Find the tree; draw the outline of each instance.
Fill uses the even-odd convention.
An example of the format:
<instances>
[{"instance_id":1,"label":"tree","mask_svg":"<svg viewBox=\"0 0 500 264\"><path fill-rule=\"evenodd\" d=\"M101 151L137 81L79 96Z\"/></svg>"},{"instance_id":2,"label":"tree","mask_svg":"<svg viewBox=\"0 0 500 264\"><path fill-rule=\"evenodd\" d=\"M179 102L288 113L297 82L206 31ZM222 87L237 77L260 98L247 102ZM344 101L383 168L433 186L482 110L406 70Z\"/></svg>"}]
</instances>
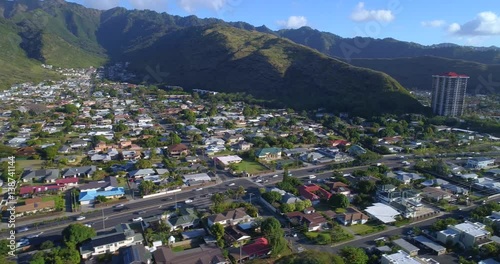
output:
<instances>
[{"instance_id":1,"label":"tree","mask_svg":"<svg viewBox=\"0 0 500 264\"><path fill-rule=\"evenodd\" d=\"M156 186L153 181L147 180L141 182L138 188L142 196L148 195L155 191L156 190Z\"/></svg>"},{"instance_id":2,"label":"tree","mask_svg":"<svg viewBox=\"0 0 500 264\"><path fill-rule=\"evenodd\" d=\"M216 240L219 240L223 238L225 232L224 227L223 225L219 223L216 223L212 225L210 229L213 235L215 236Z\"/></svg>"},{"instance_id":3,"label":"tree","mask_svg":"<svg viewBox=\"0 0 500 264\"><path fill-rule=\"evenodd\" d=\"M62 232L62 234L64 242L67 246L72 245L77 245L86 240L96 236L96 232L93 228L85 226L79 223L75 224L71 224L65 228Z\"/></svg>"},{"instance_id":4,"label":"tree","mask_svg":"<svg viewBox=\"0 0 500 264\"><path fill-rule=\"evenodd\" d=\"M104 203L108 201L108 198L104 197L106 196L99 195L94 199L100 203Z\"/></svg>"},{"instance_id":5,"label":"tree","mask_svg":"<svg viewBox=\"0 0 500 264\"><path fill-rule=\"evenodd\" d=\"M376 189L376 186L374 182L365 180L361 180L363 181L359 181L357 185L357 190L358 188L359 193L369 194L373 193Z\"/></svg>"},{"instance_id":6,"label":"tree","mask_svg":"<svg viewBox=\"0 0 500 264\"><path fill-rule=\"evenodd\" d=\"M339 193L332 195L328 201L331 206L335 208L347 208L349 205L349 199L344 195L340 193Z\"/></svg>"},{"instance_id":7,"label":"tree","mask_svg":"<svg viewBox=\"0 0 500 264\"><path fill-rule=\"evenodd\" d=\"M323 245L330 244L332 240L331 237L331 235L327 233L321 233L317 236L316 241L319 245Z\"/></svg>"},{"instance_id":8,"label":"tree","mask_svg":"<svg viewBox=\"0 0 500 264\"><path fill-rule=\"evenodd\" d=\"M271 204L280 200L281 200L281 194L275 191L270 191L272 192L267 192L263 194L262 195L262 196L265 200Z\"/></svg>"},{"instance_id":9,"label":"tree","mask_svg":"<svg viewBox=\"0 0 500 264\"><path fill-rule=\"evenodd\" d=\"M340 250L340 254L343 258L346 263L355 264L365 264L367 263L369 259L367 255L362 248L359 248L348 246L346 247L345 247Z\"/></svg>"},{"instance_id":10,"label":"tree","mask_svg":"<svg viewBox=\"0 0 500 264\"><path fill-rule=\"evenodd\" d=\"M257 217L258 215L258 209L254 206L249 206L246 208L246 212L249 216L253 217Z\"/></svg>"},{"instance_id":11,"label":"tree","mask_svg":"<svg viewBox=\"0 0 500 264\"><path fill-rule=\"evenodd\" d=\"M222 204L226 199L226 196L224 194L220 193L215 193L215 194L211 196L211 201L216 205Z\"/></svg>"},{"instance_id":12,"label":"tree","mask_svg":"<svg viewBox=\"0 0 500 264\"><path fill-rule=\"evenodd\" d=\"M286 213L295 211L295 204L292 204L285 203L281 204L280 208L283 213Z\"/></svg>"},{"instance_id":13,"label":"tree","mask_svg":"<svg viewBox=\"0 0 500 264\"><path fill-rule=\"evenodd\" d=\"M261 227L261 231L264 236L269 237L279 236L283 237L285 232L281 229L281 225L279 221L275 218L267 218L262 222Z\"/></svg>"},{"instance_id":14,"label":"tree","mask_svg":"<svg viewBox=\"0 0 500 264\"><path fill-rule=\"evenodd\" d=\"M56 146L49 146L42 150L42 154L45 159L50 160L54 160L58 153L58 147Z\"/></svg>"},{"instance_id":15,"label":"tree","mask_svg":"<svg viewBox=\"0 0 500 264\"><path fill-rule=\"evenodd\" d=\"M54 248L54 244L51 240L47 240L41 243L43 244L40 245L40 249L43 250Z\"/></svg>"},{"instance_id":16,"label":"tree","mask_svg":"<svg viewBox=\"0 0 500 264\"><path fill-rule=\"evenodd\" d=\"M295 210L298 211L304 211L305 207L306 209L304 201L298 201L296 202L295 203Z\"/></svg>"},{"instance_id":17,"label":"tree","mask_svg":"<svg viewBox=\"0 0 500 264\"><path fill-rule=\"evenodd\" d=\"M305 199L304 201L303 199L304 205L304 207L307 208L312 206L312 201L309 199Z\"/></svg>"},{"instance_id":18,"label":"tree","mask_svg":"<svg viewBox=\"0 0 500 264\"><path fill-rule=\"evenodd\" d=\"M170 140L170 144L172 145L179 144L183 141L182 140L176 133L172 132L169 135Z\"/></svg>"},{"instance_id":19,"label":"tree","mask_svg":"<svg viewBox=\"0 0 500 264\"><path fill-rule=\"evenodd\" d=\"M151 168L152 166L152 162L149 160L141 159L137 161L134 165L136 169L142 169Z\"/></svg>"},{"instance_id":20,"label":"tree","mask_svg":"<svg viewBox=\"0 0 500 264\"><path fill-rule=\"evenodd\" d=\"M14 148L0 144L0 158L5 158L10 156L14 156L14 155L16 151Z\"/></svg>"},{"instance_id":21,"label":"tree","mask_svg":"<svg viewBox=\"0 0 500 264\"><path fill-rule=\"evenodd\" d=\"M71 104L68 104L64 105L64 106L62 110L63 112L69 114L73 114L78 113L78 109L75 105Z\"/></svg>"}]
</instances>

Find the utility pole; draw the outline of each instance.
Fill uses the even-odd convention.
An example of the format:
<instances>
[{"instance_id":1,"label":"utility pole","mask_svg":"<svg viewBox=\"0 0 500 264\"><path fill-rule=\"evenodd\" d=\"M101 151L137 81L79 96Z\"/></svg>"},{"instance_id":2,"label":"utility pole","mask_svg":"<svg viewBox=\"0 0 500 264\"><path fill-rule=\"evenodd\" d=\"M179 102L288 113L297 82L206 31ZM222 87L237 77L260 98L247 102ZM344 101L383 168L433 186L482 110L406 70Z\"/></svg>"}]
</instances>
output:
<instances>
[{"instance_id":1,"label":"utility pole","mask_svg":"<svg viewBox=\"0 0 500 264\"><path fill-rule=\"evenodd\" d=\"M104 212L104 208L102 208L102 213L103 225L103 229L105 229L105 219Z\"/></svg>"},{"instance_id":2,"label":"utility pole","mask_svg":"<svg viewBox=\"0 0 500 264\"><path fill-rule=\"evenodd\" d=\"M252 204L252 197L254 194L253 193L249 193L250 199L250 204Z\"/></svg>"}]
</instances>

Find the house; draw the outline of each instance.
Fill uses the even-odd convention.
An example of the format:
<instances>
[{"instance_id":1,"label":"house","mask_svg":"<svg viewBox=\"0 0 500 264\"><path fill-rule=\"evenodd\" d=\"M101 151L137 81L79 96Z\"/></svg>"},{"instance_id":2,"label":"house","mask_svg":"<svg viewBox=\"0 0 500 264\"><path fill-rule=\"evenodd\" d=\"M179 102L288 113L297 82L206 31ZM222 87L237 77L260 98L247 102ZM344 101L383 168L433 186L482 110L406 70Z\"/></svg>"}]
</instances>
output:
<instances>
[{"instance_id":1,"label":"house","mask_svg":"<svg viewBox=\"0 0 500 264\"><path fill-rule=\"evenodd\" d=\"M332 147L343 147L350 146L351 144L351 143L345 140L331 140L333 141L329 141L329 145Z\"/></svg>"},{"instance_id":2,"label":"house","mask_svg":"<svg viewBox=\"0 0 500 264\"><path fill-rule=\"evenodd\" d=\"M27 157L35 155L37 153L35 149L36 148L30 147L23 147L16 150L16 156L22 156Z\"/></svg>"},{"instance_id":3,"label":"house","mask_svg":"<svg viewBox=\"0 0 500 264\"><path fill-rule=\"evenodd\" d=\"M170 156L187 156L189 152L189 151L188 147L184 144L180 143L181 144L177 144L169 146L168 147L167 149Z\"/></svg>"},{"instance_id":4,"label":"house","mask_svg":"<svg viewBox=\"0 0 500 264\"><path fill-rule=\"evenodd\" d=\"M102 190L109 190L114 188L119 187L116 177L110 176L106 178L102 181L94 181L80 186L79 189L82 192L104 189Z\"/></svg>"},{"instance_id":5,"label":"house","mask_svg":"<svg viewBox=\"0 0 500 264\"><path fill-rule=\"evenodd\" d=\"M438 178L434 179L427 180L421 183L421 185L428 187L435 186L442 186L448 184L449 184L449 182Z\"/></svg>"},{"instance_id":6,"label":"house","mask_svg":"<svg viewBox=\"0 0 500 264\"><path fill-rule=\"evenodd\" d=\"M136 170L128 172L127 174L129 178L133 178L135 179L142 178L147 176L156 175L156 171L152 169L138 169L140 170Z\"/></svg>"},{"instance_id":7,"label":"house","mask_svg":"<svg viewBox=\"0 0 500 264\"><path fill-rule=\"evenodd\" d=\"M123 160L137 160L141 158L141 153L139 151L133 150L125 150L121 153Z\"/></svg>"},{"instance_id":8,"label":"house","mask_svg":"<svg viewBox=\"0 0 500 264\"><path fill-rule=\"evenodd\" d=\"M74 177L84 177L89 178L97 171L97 167L95 166L84 166L80 167L77 167L69 168L64 171L62 175L63 178Z\"/></svg>"},{"instance_id":9,"label":"house","mask_svg":"<svg viewBox=\"0 0 500 264\"><path fill-rule=\"evenodd\" d=\"M420 180L425 178L415 173L410 173L401 171L397 171L395 172L396 176L395 178L404 184L409 184L415 181Z\"/></svg>"},{"instance_id":10,"label":"house","mask_svg":"<svg viewBox=\"0 0 500 264\"><path fill-rule=\"evenodd\" d=\"M282 153L281 149L277 148L264 148L260 149L255 152L255 156L259 159L265 160L267 161L279 159L281 158Z\"/></svg>"},{"instance_id":11,"label":"house","mask_svg":"<svg viewBox=\"0 0 500 264\"><path fill-rule=\"evenodd\" d=\"M151 253L147 250L145 246L141 244L138 244L127 247L121 248L119 250L119 255L113 258L113 264L152 264L151 257L152 259Z\"/></svg>"},{"instance_id":12,"label":"house","mask_svg":"<svg viewBox=\"0 0 500 264\"><path fill-rule=\"evenodd\" d=\"M351 207L345 209L347 210L343 213L337 214L335 215L335 219L344 225L364 224L368 221L369 217L356 209Z\"/></svg>"},{"instance_id":13,"label":"house","mask_svg":"<svg viewBox=\"0 0 500 264\"><path fill-rule=\"evenodd\" d=\"M441 189L442 188L430 187L424 187L426 188L422 189L421 195L433 201L448 200L449 200L452 198L452 194L451 193Z\"/></svg>"},{"instance_id":14,"label":"house","mask_svg":"<svg viewBox=\"0 0 500 264\"><path fill-rule=\"evenodd\" d=\"M285 214L285 215L290 222L296 225L306 225L308 229L308 231L317 231L327 224L327 220L324 216L317 212L313 212L309 211L308 213L298 212L290 212Z\"/></svg>"},{"instance_id":15,"label":"house","mask_svg":"<svg viewBox=\"0 0 500 264\"><path fill-rule=\"evenodd\" d=\"M197 226L199 223L199 218L196 214L195 210L192 208L181 208L179 213L176 216L166 219L166 223L173 229L182 229L191 228Z\"/></svg>"},{"instance_id":16,"label":"house","mask_svg":"<svg viewBox=\"0 0 500 264\"><path fill-rule=\"evenodd\" d=\"M42 201L41 198L31 198L33 199L29 199L25 200L24 205L17 205L15 209L16 216L19 217L27 215L34 214L40 212L48 212L56 210L55 205L55 201L53 200L46 201Z\"/></svg>"},{"instance_id":17,"label":"house","mask_svg":"<svg viewBox=\"0 0 500 264\"><path fill-rule=\"evenodd\" d=\"M236 164L241 162L242 160L243 159L236 155L228 155L230 156L225 156L215 157L214 159L215 163L219 165L224 168L228 167L231 164Z\"/></svg>"},{"instance_id":18,"label":"house","mask_svg":"<svg viewBox=\"0 0 500 264\"><path fill-rule=\"evenodd\" d=\"M233 144L233 148L237 151L246 151L250 150L253 145L254 144L243 141L240 141L240 142L234 145Z\"/></svg>"},{"instance_id":19,"label":"house","mask_svg":"<svg viewBox=\"0 0 500 264\"><path fill-rule=\"evenodd\" d=\"M487 167L492 166L495 164L495 159L493 158L481 157L479 158L475 158L469 159L468 158L466 167L474 169L482 169Z\"/></svg>"},{"instance_id":20,"label":"house","mask_svg":"<svg viewBox=\"0 0 500 264\"><path fill-rule=\"evenodd\" d=\"M64 189L64 186L54 185L42 185L40 186L24 186L20 187L19 192L19 194L23 197L28 197L34 194L45 193L57 193Z\"/></svg>"},{"instance_id":21,"label":"house","mask_svg":"<svg viewBox=\"0 0 500 264\"><path fill-rule=\"evenodd\" d=\"M400 213L395 209L385 204L379 203L375 203L371 206L366 208L365 211L368 215L380 221L385 224L390 223L396 222L396 217L400 215Z\"/></svg>"},{"instance_id":22,"label":"house","mask_svg":"<svg viewBox=\"0 0 500 264\"><path fill-rule=\"evenodd\" d=\"M463 195L467 195L469 191L467 189L460 187L457 186L452 184L446 184L442 186L441 185L441 189L451 192L453 194Z\"/></svg>"},{"instance_id":23,"label":"house","mask_svg":"<svg viewBox=\"0 0 500 264\"><path fill-rule=\"evenodd\" d=\"M490 216L486 216L485 221L485 223L490 223L497 226L500 224L500 212L495 211L494 210Z\"/></svg>"},{"instance_id":24,"label":"house","mask_svg":"<svg viewBox=\"0 0 500 264\"><path fill-rule=\"evenodd\" d=\"M407 253L412 257L417 256L420 249L407 241L404 239L401 238L399 239L392 240L392 243L396 246L398 246L402 250Z\"/></svg>"},{"instance_id":25,"label":"house","mask_svg":"<svg viewBox=\"0 0 500 264\"><path fill-rule=\"evenodd\" d=\"M423 264L427 263L431 264L428 262L424 262L419 259L418 260L414 257L410 256L409 254L402 250L399 250L398 252L391 254L383 254L380 261L381 264Z\"/></svg>"},{"instance_id":26,"label":"house","mask_svg":"<svg viewBox=\"0 0 500 264\"><path fill-rule=\"evenodd\" d=\"M299 201L303 201L302 200L291 193L287 193L283 195L282 196L281 203L292 204L293 204Z\"/></svg>"},{"instance_id":27,"label":"house","mask_svg":"<svg viewBox=\"0 0 500 264\"><path fill-rule=\"evenodd\" d=\"M239 229L239 226L226 226L224 230L224 239L230 244L236 242L244 241L249 239L252 237L242 230Z\"/></svg>"},{"instance_id":28,"label":"house","mask_svg":"<svg viewBox=\"0 0 500 264\"><path fill-rule=\"evenodd\" d=\"M443 244L452 243L458 243L462 246L467 249L471 249L475 246L479 246L484 242L490 237L491 233L485 229L485 225L478 222L474 223L467 221L463 222L454 226L448 226L448 229L441 231L437 233L437 240Z\"/></svg>"},{"instance_id":29,"label":"house","mask_svg":"<svg viewBox=\"0 0 500 264\"><path fill-rule=\"evenodd\" d=\"M244 208L236 208L236 209L228 211L225 213L221 213L209 216L207 219L208 225L211 226L216 223L220 223L224 226L231 225L236 225L243 222L248 222L252 220L253 220L253 218L247 214Z\"/></svg>"},{"instance_id":30,"label":"house","mask_svg":"<svg viewBox=\"0 0 500 264\"><path fill-rule=\"evenodd\" d=\"M91 238L89 242L84 243L80 248L80 252L83 259L87 259L91 257L107 253L113 253L119 250L120 248L127 247L143 243L144 238L141 233L137 233L127 224L121 224L116 226L114 232L98 236Z\"/></svg>"},{"instance_id":31,"label":"house","mask_svg":"<svg viewBox=\"0 0 500 264\"><path fill-rule=\"evenodd\" d=\"M268 255L271 251L271 247L267 239L263 237L255 239L253 243L245 245L241 247L241 253L239 248L235 248L233 247L229 249L229 253L233 256L237 263L241 263L246 260L256 259L258 258L262 258Z\"/></svg>"},{"instance_id":32,"label":"house","mask_svg":"<svg viewBox=\"0 0 500 264\"><path fill-rule=\"evenodd\" d=\"M366 150L365 149L358 145L354 145L348 149L348 153L351 155L355 156L359 156L363 154L366 154Z\"/></svg>"},{"instance_id":33,"label":"house","mask_svg":"<svg viewBox=\"0 0 500 264\"><path fill-rule=\"evenodd\" d=\"M89 142L82 140L78 140L71 142L69 145L70 148L75 149L80 148L84 148L88 146Z\"/></svg>"},{"instance_id":34,"label":"house","mask_svg":"<svg viewBox=\"0 0 500 264\"><path fill-rule=\"evenodd\" d=\"M325 190L319 186L315 184L307 184L299 187L298 186L298 190L301 196L305 199L310 199L313 204L317 203L321 200L329 200L332 195L333 194Z\"/></svg>"},{"instance_id":35,"label":"house","mask_svg":"<svg viewBox=\"0 0 500 264\"><path fill-rule=\"evenodd\" d=\"M94 190L82 192L80 192L79 199L80 204L84 205L87 204L93 204L98 196L102 196L109 199L114 199L123 197L125 193L123 187L116 187L111 189L105 190L100 190L98 191Z\"/></svg>"},{"instance_id":36,"label":"house","mask_svg":"<svg viewBox=\"0 0 500 264\"><path fill-rule=\"evenodd\" d=\"M36 170L26 169L23 174L22 178L23 182L43 181L47 183L51 183L56 181L55 180L59 178L60 174L59 170L57 169L44 169Z\"/></svg>"},{"instance_id":37,"label":"house","mask_svg":"<svg viewBox=\"0 0 500 264\"><path fill-rule=\"evenodd\" d=\"M74 186L78 185L79 179L77 178L64 178L62 179L57 179L56 181L56 185L61 186L67 187L70 186Z\"/></svg>"},{"instance_id":38,"label":"house","mask_svg":"<svg viewBox=\"0 0 500 264\"><path fill-rule=\"evenodd\" d=\"M342 195L348 196L351 194L351 190L347 187L350 187L346 184L342 182L337 181L335 182L326 182L325 184L330 188L331 192L336 194L337 193L344 194Z\"/></svg>"},{"instance_id":39,"label":"house","mask_svg":"<svg viewBox=\"0 0 500 264\"><path fill-rule=\"evenodd\" d=\"M211 181L212 180L208 174L204 173L199 173L197 174L193 174L183 175L182 177L184 182L189 185L202 183Z\"/></svg>"},{"instance_id":40,"label":"house","mask_svg":"<svg viewBox=\"0 0 500 264\"><path fill-rule=\"evenodd\" d=\"M173 252L172 249L166 246L162 246L158 247L153 253L154 262L157 264L190 264L194 263L203 264L229 264L230 262L224 258L222 250L218 246L214 244L201 244L199 247L185 250L178 252Z\"/></svg>"}]
</instances>

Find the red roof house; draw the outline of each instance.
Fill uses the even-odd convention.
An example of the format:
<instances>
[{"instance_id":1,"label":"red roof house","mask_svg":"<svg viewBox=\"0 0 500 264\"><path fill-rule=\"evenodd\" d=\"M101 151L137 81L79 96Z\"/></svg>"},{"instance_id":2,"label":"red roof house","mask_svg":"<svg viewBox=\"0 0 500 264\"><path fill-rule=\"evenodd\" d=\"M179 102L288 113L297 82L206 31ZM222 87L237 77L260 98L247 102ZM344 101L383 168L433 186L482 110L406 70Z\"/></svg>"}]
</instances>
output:
<instances>
[{"instance_id":1,"label":"red roof house","mask_svg":"<svg viewBox=\"0 0 500 264\"><path fill-rule=\"evenodd\" d=\"M60 186L69 186L78 184L79 179L75 177L70 177L68 178L56 179L56 184Z\"/></svg>"},{"instance_id":2,"label":"red roof house","mask_svg":"<svg viewBox=\"0 0 500 264\"><path fill-rule=\"evenodd\" d=\"M331 141L330 142L330 143L332 147L343 146L347 146L351 145L351 143L345 140L333 140Z\"/></svg>"},{"instance_id":3,"label":"red roof house","mask_svg":"<svg viewBox=\"0 0 500 264\"><path fill-rule=\"evenodd\" d=\"M48 192L52 191L56 192L62 190L60 189L64 188L63 186L55 185L44 185L40 186L24 186L20 187L20 195L36 194L37 193Z\"/></svg>"},{"instance_id":4,"label":"red roof house","mask_svg":"<svg viewBox=\"0 0 500 264\"><path fill-rule=\"evenodd\" d=\"M300 186L298 189L300 194L303 198L311 200L313 202L321 200L329 200L332 195L333 194L329 192L319 186L315 184L305 184L307 185Z\"/></svg>"}]
</instances>

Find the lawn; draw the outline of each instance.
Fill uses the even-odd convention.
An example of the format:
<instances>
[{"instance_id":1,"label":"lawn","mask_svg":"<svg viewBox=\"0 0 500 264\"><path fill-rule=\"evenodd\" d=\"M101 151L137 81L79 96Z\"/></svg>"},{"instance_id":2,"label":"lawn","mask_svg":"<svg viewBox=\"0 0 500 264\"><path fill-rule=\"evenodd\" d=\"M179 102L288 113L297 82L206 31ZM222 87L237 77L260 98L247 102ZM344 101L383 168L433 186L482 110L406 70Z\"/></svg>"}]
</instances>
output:
<instances>
[{"instance_id":1,"label":"lawn","mask_svg":"<svg viewBox=\"0 0 500 264\"><path fill-rule=\"evenodd\" d=\"M16 163L18 163L18 166L23 169L29 168L29 167L35 170L40 169L41 169L42 165L44 161L42 160L17 160Z\"/></svg>"},{"instance_id":2,"label":"lawn","mask_svg":"<svg viewBox=\"0 0 500 264\"><path fill-rule=\"evenodd\" d=\"M237 164L237 170L240 171L244 171L251 174L255 174L260 172L267 171L267 168L266 168L262 165L260 163L252 161L243 161Z\"/></svg>"},{"instance_id":3,"label":"lawn","mask_svg":"<svg viewBox=\"0 0 500 264\"><path fill-rule=\"evenodd\" d=\"M347 227L349 228L357 235L365 235L380 231L384 230L385 228L385 226L381 225L376 225L358 224L359 225L354 225Z\"/></svg>"}]
</instances>

